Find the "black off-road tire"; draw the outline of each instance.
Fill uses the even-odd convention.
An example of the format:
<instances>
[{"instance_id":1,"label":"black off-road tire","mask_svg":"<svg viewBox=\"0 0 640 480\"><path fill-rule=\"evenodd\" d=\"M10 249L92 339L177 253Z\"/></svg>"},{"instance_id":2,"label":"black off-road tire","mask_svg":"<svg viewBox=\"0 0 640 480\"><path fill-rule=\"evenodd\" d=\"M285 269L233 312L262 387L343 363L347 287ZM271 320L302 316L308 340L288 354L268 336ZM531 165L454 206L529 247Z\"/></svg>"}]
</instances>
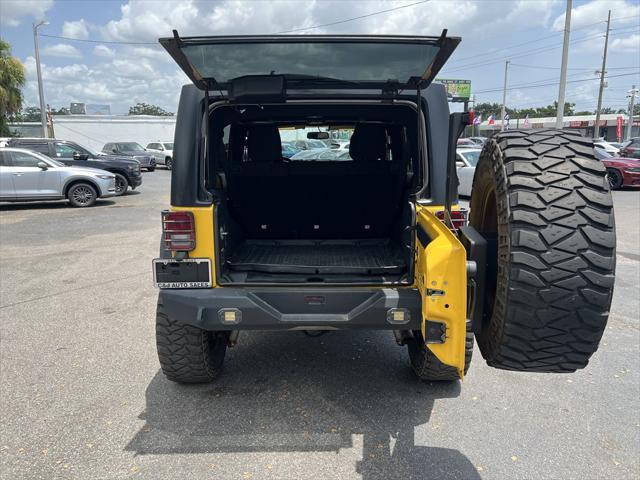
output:
<instances>
[{"instance_id":1,"label":"black off-road tire","mask_svg":"<svg viewBox=\"0 0 640 480\"><path fill-rule=\"evenodd\" d=\"M226 351L229 336L229 332L210 332L188 325L181 324L171 319L164 310L163 305L158 301L156 320L156 339L158 355L162 370L168 379L179 383L207 383L215 379L221 371Z\"/></svg>"},{"instance_id":2,"label":"black off-road tire","mask_svg":"<svg viewBox=\"0 0 640 480\"><path fill-rule=\"evenodd\" d=\"M129 184L127 178L123 175L116 173L115 174L116 177L115 182L116 192L116 196L120 196L124 195L127 191L129 187Z\"/></svg>"},{"instance_id":3,"label":"black off-road tire","mask_svg":"<svg viewBox=\"0 0 640 480\"><path fill-rule=\"evenodd\" d=\"M489 240L485 309L480 331L476 336L481 353L490 366L509 370L543 372L571 372L586 366L590 357L597 349L606 325L613 291L615 263L615 234L612 201L604 165L594 157L592 141L572 132L551 130L529 132L516 130L498 134L488 140L482 151L476 169L470 205L470 224Z\"/></svg>"},{"instance_id":4,"label":"black off-road tire","mask_svg":"<svg viewBox=\"0 0 640 480\"><path fill-rule=\"evenodd\" d=\"M171 157L167 157L165 160L165 166L167 170L172 170L172 159Z\"/></svg>"},{"instance_id":5,"label":"black off-road tire","mask_svg":"<svg viewBox=\"0 0 640 480\"><path fill-rule=\"evenodd\" d=\"M623 184L623 179L622 175L620 171L614 168L607 168L606 173L607 177L611 190L615 190L621 188Z\"/></svg>"},{"instance_id":6,"label":"black off-road tire","mask_svg":"<svg viewBox=\"0 0 640 480\"><path fill-rule=\"evenodd\" d=\"M460 377L456 368L442 363L431 351L425 344L421 331L413 331L413 336L407 341L407 345L410 359L411 367L420 380L429 381L458 381ZM466 375L470 365L472 357L474 344L474 337L472 331L467 331L465 341L465 359L464 374Z\"/></svg>"}]
</instances>

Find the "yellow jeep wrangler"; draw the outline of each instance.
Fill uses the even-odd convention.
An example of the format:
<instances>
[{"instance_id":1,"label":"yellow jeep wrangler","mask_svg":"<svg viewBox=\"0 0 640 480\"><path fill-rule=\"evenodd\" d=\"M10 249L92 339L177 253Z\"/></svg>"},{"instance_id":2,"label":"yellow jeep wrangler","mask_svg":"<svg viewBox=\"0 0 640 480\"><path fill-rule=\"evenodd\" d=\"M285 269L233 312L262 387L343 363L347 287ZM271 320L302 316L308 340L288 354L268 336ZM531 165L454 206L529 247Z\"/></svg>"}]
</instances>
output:
<instances>
[{"instance_id":1,"label":"yellow jeep wrangler","mask_svg":"<svg viewBox=\"0 0 640 480\"><path fill-rule=\"evenodd\" d=\"M612 203L603 165L594 158L591 141L572 132L552 130L508 131L494 135L484 146L476 170L469 212L457 206L456 141L471 119L468 113L449 113L446 90L432 81L461 40L443 33L435 37L383 36L306 36L180 37L162 38L160 42L194 83L182 88L175 135L170 209L162 213L163 230L159 257L153 261L154 280L159 289L156 326L158 354L164 375L177 382L208 382L220 372L227 347L235 345L241 330L302 330L371 329L392 331L399 345L407 345L411 366L420 379L452 381L463 378L469 366L475 338L488 365L503 369L543 372L570 372L584 367L598 346L607 321L614 280L615 239ZM294 145L307 148L292 155Z\"/></svg>"}]
</instances>

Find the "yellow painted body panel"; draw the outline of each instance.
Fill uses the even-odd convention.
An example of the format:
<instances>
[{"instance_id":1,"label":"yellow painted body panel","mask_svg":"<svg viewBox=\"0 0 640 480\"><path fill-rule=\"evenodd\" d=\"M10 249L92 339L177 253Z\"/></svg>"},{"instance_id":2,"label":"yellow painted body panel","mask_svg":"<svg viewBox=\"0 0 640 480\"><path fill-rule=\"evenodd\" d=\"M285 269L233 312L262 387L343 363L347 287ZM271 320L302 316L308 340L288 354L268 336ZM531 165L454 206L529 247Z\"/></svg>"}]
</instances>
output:
<instances>
[{"instance_id":1,"label":"yellow painted body panel","mask_svg":"<svg viewBox=\"0 0 640 480\"><path fill-rule=\"evenodd\" d=\"M433 212L443 207L428 207L417 205L417 223L423 227L432 240L425 248L417 241L416 272L416 286L422 295L423 333L424 337L426 319L446 323L446 341L441 344L428 344L427 347L445 364L456 367L462 379L464 374L467 298L466 251L455 235L439 220L435 216ZM427 296L427 289L441 290L446 293L442 296Z\"/></svg>"},{"instance_id":2,"label":"yellow painted body panel","mask_svg":"<svg viewBox=\"0 0 640 480\"><path fill-rule=\"evenodd\" d=\"M214 221L214 205L204 207L171 207L171 211L191 211L194 217L195 229L195 249L189 253L189 256L195 258L207 258L211 260L211 276L213 288L216 286L215 261Z\"/></svg>"}]
</instances>

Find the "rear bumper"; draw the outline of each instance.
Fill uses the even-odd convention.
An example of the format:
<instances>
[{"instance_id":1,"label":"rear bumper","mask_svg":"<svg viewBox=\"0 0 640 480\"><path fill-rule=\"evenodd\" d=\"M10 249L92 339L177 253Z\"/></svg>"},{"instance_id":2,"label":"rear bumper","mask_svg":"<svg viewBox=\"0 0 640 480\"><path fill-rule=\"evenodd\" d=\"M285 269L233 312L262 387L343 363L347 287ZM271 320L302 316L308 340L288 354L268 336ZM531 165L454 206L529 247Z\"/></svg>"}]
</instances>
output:
<instances>
[{"instance_id":1,"label":"rear bumper","mask_svg":"<svg viewBox=\"0 0 640 480\"><path fill-rule=\"evenodd\" d=\"M279 330L325 328L330 329L413 330L421 328L421 298L417 289L369 289L365 288L343 289L324 288L272 289L242 289L226 288L160 290L159 300L172 320L206 330ZM223 324L221 309L238 309L241 320L236 324ZM390 309L404 309L405 321L392 324Z\"/></svg>"},{"instance_id":2,"label":"rear bumper","mask_svg":"<svg viewBox=\"0 0 640 480\"><path fill-rule=\"evenodd\" d=\"M129 177L129 184L132 189L134 189L142 184L142 176L140 175L136 175L138 176L133 176Z\"/></svg>"}]
</instances>

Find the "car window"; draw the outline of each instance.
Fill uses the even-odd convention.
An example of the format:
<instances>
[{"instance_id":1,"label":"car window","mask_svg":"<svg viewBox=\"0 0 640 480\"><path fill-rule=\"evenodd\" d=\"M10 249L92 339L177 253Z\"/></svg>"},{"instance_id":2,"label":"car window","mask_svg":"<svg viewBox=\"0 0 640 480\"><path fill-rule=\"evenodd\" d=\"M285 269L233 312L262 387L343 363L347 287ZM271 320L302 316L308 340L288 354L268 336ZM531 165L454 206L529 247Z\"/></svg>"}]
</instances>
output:
<instances>
[{"instance_id":1,"label":"car window","mask_svg":"<svg viewBox=\"0 0 640 480\"><path fill-rule=\"evenodd\" d=\"M17 152L13 151L15 152L11 152L13 166L20 167L37 167L37 164L42 160L30 154L23 152Z\"/></svg>"},{"instance_id":2,"label":"car window","mask_svg":"<svg viewBox=\"0 0 640 480\"><path fill-rule=\"evenodd\" d=\"M63 144L57 143L55 146L56 157L61 158L73 158L74 153L85 153L80 150L73 147L67 144Z\"/></svg>"},{"instance_id":3,"label":"car window","mask_svg":"<svg viewBox=\"0 0 640 480\"><path fill-rule=\"evenodd\" d=\"M173 143L163 143L165 149L168 150L173 150Z\"/></svg>"},{"instance_id":4,"label":"car window","mask_svg":"<svg viewBox=\"0 0 640 480\"><path fill-rule=\"evenodd\" d=\"M5 166L9 166L11 165L9 152L4 151L0 151L0 167Z\"/></svg>"},{"instance_id":5,"label":"car window","mask_svg":"<svg viewBox=\"0 0 640 480\"><path fill-rule=\"evenodd\" d=\"M38 143L20 142L14 146L18 148L22 148L35 151L49 156L49 147L48 143Z\"/></svg>"},{"instance_id":6,"label":"car window","mask_svg":"<svg viewBox=\"0 0 640 480\"><path fill-rule=\"evenodd\" d=\"M107 152L111 153L113 148L113 144L109 143L106 143L102 150L103 152Z\"/></svg>"},{"instance_id":7,"label":"car window","mask_svg":"<svg viewBox=\"0 0 640 480\"><path fill-rule=\"evenodd\" d=\"M482 152L478 151L470 151L468 152L460 153L466 160L469 165L475 167L479 159L480 153Z\"/></svg>"},{"instance_id":8,"label":"car window","mask_svg":"<svg viewBox=\"0 0 640 480\"><path fill-rule=\"evenodd\" d=\"M160 144L156 143L151 143L147 145L148 150L149 149L154 149L159 150L160 148Z\"/></svg>"},{"instance_id":9,"label":"car window","mask_svg":"<svg viewBox=\"0 0 640 480\"><path fill-rule=\"evenodd\" d=\"M125 143L118 143L117 146L118 151L126 152L143 151L144 149L143 147L135 142L127 142Z\"/></svg>"}]
</instances>

